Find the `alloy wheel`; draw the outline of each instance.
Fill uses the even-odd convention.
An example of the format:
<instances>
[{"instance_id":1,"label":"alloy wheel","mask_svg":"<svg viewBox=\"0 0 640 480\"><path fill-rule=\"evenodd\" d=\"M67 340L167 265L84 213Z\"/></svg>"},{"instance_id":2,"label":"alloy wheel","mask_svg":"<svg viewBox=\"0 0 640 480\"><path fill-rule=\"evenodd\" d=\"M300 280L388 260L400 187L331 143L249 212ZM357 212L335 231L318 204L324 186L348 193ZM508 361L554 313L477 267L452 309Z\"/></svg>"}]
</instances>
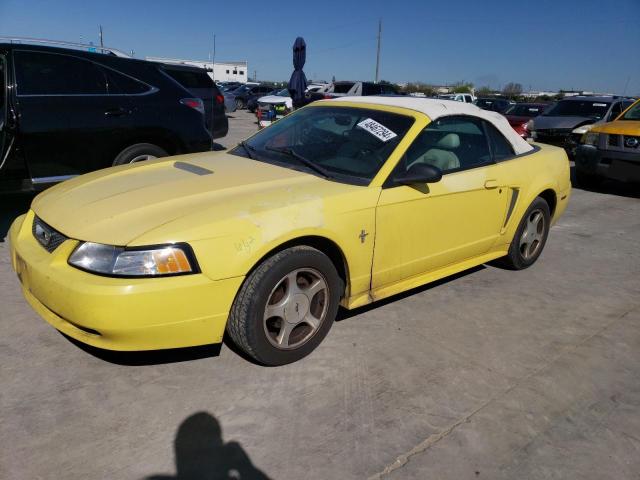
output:
<instances>
[{"instance_id":1,"label":"alloy wheel","mask_svg":"<svg viewBox=\"0 0 640 480\"><path fill-rule=\"evenodd\" d=\"M279 349L286 350L296 349L306 343L319 329L326 316L329 303L329 288L326 280L320 272L311 268L303 268L294 270L282 278L276 285L269 295L263 317L263 324L266 337L273 346Z\"/></svg>"},{"instance_id":2,"label":"alloy wheel","mask_svg":"<svg viewBox=\"0 0 640 480\"><path fill-rule=\"evenodd\" d=\"M536 255L541 248L544 237L546 227L544 213L539 209L533 209L527 217L527 221L520 237L519 248L521 254L524 260L528 261Z\"/></svg>"}]
</instances>

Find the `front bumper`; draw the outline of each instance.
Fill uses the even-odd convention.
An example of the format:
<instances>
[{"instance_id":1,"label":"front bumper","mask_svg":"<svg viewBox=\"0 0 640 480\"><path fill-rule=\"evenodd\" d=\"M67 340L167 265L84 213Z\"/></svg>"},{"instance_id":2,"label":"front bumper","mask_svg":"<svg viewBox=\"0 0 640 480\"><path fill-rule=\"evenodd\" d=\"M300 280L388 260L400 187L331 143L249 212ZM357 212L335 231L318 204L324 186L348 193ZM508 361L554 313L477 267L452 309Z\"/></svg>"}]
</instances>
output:
<instances>
[{"instance_id":1,"label":"front bumper","mask_svg":"<svg viewBox=\"0 0 640 480\"><path fill-rule=\"evenodd\" d=\"M67 259L77 244L77 240L67 240L50 254L34 238L31 229L34 215L31 211L14 221L9 233L12 265L20 280L25 298L39 315L58 330L79 341L103 349L127 351L165 349L218 343L222 341L229 310L244 277L215 281L202 274L147 279L122 279L105 277L84 272L68 265Z\"/></svg>"},{"instance_id":2,"label":"front bumper","mask_svg":"<svg viewBox=\"0 0 640 480\"><path fill-rule=\"evenodd\" d=\"M577 149L575 163L576 170L588 175L630 182L640 182L640 151L636 152L627 152L607 150L602 150L594 146L588 145L580 145Z\"/></svg>"}]
</instances>

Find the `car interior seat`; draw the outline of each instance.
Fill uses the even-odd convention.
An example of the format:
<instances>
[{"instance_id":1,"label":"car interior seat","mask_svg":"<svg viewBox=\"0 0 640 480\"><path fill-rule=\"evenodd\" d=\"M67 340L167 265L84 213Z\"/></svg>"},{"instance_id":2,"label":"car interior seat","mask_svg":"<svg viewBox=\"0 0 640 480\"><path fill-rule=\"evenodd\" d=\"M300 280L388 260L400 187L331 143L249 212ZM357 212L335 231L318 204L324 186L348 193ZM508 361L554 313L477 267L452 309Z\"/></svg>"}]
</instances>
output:
<instances>
[{"instance_id":1,"label":"car interior seat","mask_svg":"<svg viewBox=\"0 0 640 480\"><path fill-rule=\"evenodd\" d=\"M447 171L460 168L460 161L454 150L460 146L460 138L458 134L454 133L448 133L436 142L435 146L430 148L423 154L412 160L407 165L407 169L415 164L420 163L425 163L436 167L443 171Z\"/></svg>"}]
</instances>

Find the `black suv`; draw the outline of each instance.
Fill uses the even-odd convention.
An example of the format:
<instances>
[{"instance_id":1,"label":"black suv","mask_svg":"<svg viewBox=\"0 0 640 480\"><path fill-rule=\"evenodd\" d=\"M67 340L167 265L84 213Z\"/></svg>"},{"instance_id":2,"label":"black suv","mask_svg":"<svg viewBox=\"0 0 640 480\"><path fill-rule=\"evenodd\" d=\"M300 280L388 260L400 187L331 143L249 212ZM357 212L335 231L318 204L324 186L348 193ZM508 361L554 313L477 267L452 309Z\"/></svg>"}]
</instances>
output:
<instances>
[{"instance_id":1,"label":"black suv","mask_svg":"<svg viewBox=\"0 0 640 480\"><path fill-rule=\"evenodd\" d=\"M227 135L228 125L224 110L224 99L205 70L194 67L162 64L119 56L108 52L100 53L71 48L9 43L0 43L0 193L38 190L68 178L101 168L175 154L205 151L212 149L212 139Z\"/></svg>"}]
</instances>

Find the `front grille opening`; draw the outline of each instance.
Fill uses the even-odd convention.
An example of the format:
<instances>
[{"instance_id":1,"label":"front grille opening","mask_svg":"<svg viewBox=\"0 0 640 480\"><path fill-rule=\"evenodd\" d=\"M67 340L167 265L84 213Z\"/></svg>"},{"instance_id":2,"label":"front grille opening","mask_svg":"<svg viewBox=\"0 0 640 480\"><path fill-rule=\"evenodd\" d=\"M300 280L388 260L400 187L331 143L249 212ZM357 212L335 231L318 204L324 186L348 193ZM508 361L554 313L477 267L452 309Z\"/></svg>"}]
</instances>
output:
<instances>
[{"instance_id":1,"label":"front grille opening","mask_svg":"<svg viewBox=\"0 0 640 480\"><path fill-rule=\"evenodd\" d=\"M611 133L608 137L608 145L616 147L619 146L620 142L620 135L612 134Z\"/></svg>"},{"instance_id":2,"label":"front grille opening","mask_svg":"<svg viewBox=\"0 0 640 480\"><path fill-rule=\"evenodd\" d=\"M41 220L39 217L35 216L32 226L32 233L34 237L42 247L46 249L49 253L53 253L58 247L68 239L67 237L50 226Z\"/></svg>"}]
</instances>

